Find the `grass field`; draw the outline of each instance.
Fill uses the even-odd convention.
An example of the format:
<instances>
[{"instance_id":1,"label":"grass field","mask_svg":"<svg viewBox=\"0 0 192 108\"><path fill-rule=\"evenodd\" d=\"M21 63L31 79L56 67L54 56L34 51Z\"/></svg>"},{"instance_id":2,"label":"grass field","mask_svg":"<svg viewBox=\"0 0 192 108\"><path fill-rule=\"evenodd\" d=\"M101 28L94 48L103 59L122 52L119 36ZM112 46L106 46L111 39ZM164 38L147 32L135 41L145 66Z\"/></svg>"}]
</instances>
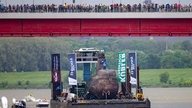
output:
<instances>
[{"instance_id":1,"label":"grass field","mask_svg":"<svg viewBox=\"0 0 192 108\"><path fill-rule=\"evenodd\" d=\"M170 86L175 87L186 86L188 86L184 84L190 81L191 84L189 86L191 85L192 87L192 68L189 69L151 69L141 70L140 75L140 83L141 81L142 85L146 86L159 87L172 87ZM165 73L163 72L168 72L169 74L169 82L168 80L167 84L162 84L160 81L160 74Z\"/></svg>"},{"instance_id":2,"label":"grass field","mask_svg":"<svg viewBox=\"0 0 192 108\"><path fill-rule=\"evenodd\" d=\"M142 86L147 87L177 87L188 86L192 86L192 69L146 69L140 71L140 82ZM50 88L51 74L51 72L49 71L44 71L42 72L10 72L6 73L0 72L0 88L2 89L13 88L11 89L18 88ZM169 74L169 81L166 83L161 83L160 80L160 74L165 72L168 72ZM68 71L62 71L62 81L64 82L64 86L67 87L68 85ZM83 73L82 71L78 71L78 81L82 81Z\"/></svg>"},{"instance_id":3,"label":"grass field","mask_svg":"<svg viewBox=\"0 0 192 108\"><path fill-rule=\"evenodd\" d=\"M51 84L50 86L51 78L51 72L49 71L40 71L38 72L8 72L6 73L0 72L0 86L1 90L3 88L50 88ZM68 79L68 71L61 71L62 76L62 80L67 87ZM78 78L79 80L82 79L83 74L82 71L78 71Z\"/></svg>"}]
</instances>

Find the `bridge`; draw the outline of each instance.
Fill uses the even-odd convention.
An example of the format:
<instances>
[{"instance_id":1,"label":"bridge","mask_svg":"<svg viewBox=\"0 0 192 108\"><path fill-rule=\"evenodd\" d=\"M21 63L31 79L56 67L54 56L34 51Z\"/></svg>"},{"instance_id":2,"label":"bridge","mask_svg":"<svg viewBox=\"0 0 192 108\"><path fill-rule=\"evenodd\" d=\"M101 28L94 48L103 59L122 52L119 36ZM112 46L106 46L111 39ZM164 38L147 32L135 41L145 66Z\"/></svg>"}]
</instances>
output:
<instances>
[{"instance_id":1,"label":"bridge","mask_svg":"<svg viewBox=\"0 0 192 108\"><path fill-rule=\"evenodd\" d=\"M124 12L120 13L0 13L0 37L64 37L87 36L192 36L192 12L149 12L151 13L143 12L133 12L127 13Z\"/></svg>"}]
</instances>

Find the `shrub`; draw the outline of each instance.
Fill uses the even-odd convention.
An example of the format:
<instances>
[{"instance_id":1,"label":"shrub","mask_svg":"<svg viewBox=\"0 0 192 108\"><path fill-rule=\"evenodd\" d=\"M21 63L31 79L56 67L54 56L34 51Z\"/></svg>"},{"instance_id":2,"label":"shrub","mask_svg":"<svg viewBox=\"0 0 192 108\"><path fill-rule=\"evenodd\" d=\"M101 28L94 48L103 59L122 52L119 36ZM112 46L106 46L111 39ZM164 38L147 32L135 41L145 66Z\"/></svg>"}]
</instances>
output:
<instances>
[{"instance_id":1,"label":"shrub","mask_svg":"<svg viewBox=\"0 0 192 108\"><path fill-rule=\"evenodd\" d=\"M22 86L22 81L19 81L17 82L18 86Z\"/></svg>"},{"instance_id":2,"label":"shrub","mask_svg":"<svg viewBox=\"0 0 192 108\"><path fill-rule=\"evenodd\" d=\"M51 80L48 84L48 88L51 88L52 84Z\"/></svg>"},{"instance_id":3,"label":"shrub","mask_svg":"<svg viewBox=\"0 0 192 108\"><path fill-rule=\"evenodd\" d=\"M6 81L2 81L2 83L1 83L3 88L6 88L8 86L8 82Z\"/></svg>"},{"instance_id":4,"label":"shrub","mask_svg":"<svg viewBox=\"0 0 192 108\"><path fill-rule=\"evenodd\" d=\"M167 82L170 84L172 84L172 81L170 80Z\"/></svg>"},{"instance_id":5,"label":"shrub","mask_svg":"<svg viewBox=\"0 0 192 108\"><path fill-rule=\"evenodd\" d=\"M163 72L165 73L161 73L160 76L160 82L163 83L167 83L169 79L169 73L167 72Z\"/></svg>"},{"instance_id":6,"label":"shrub","mask_svg":"<svg viewBox=\"0 0 192 108\"><path fill-rule=\"evenodd\" d=\"M192 80L186 80L184 83L185 87L191 87L192 85Z\"/></svg>"},{"instance_id":7,"label":"shrub","mask_svg":"<svg viewBox=\"0 0 192 108\"><path fill-rule=\"evenodd\" d=\"M30 81L26 81L25 84L29 86L30 85Z\"/></svg>"}]
</instances>

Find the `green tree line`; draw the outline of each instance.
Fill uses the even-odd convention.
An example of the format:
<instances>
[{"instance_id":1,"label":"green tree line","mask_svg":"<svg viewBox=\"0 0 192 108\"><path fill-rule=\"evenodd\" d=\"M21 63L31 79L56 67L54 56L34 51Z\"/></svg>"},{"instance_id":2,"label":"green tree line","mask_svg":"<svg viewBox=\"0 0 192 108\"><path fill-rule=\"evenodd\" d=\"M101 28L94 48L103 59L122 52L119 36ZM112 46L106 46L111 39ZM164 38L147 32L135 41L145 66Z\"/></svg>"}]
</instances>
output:
<instances>
[{"instance_id":1,"label":"green tree line","mask_svg":"<svg viewBox=\"0 0 192 108\"><path fill-rule=\"evenodd\" d=\"M108 68L117 69L117 61L118 52L127 52L125 53L133 52L137 52L138 58L138 64L141 69L149 69L172 68L192 68L192 40L169 41L162 39L164 40L156 40L138 39L122 38L118 37L118 38L113 37L109 38L50 38L20 38L16 38L0 38L0 72L10 72L14 71L18 72L37 71L47 71L51 70L51 54L56 53L61 54L61 66L62 70L67 70L68 66L67 53L71 53L75 50L80 49L78 48L93 47L105 51L106 56L108 64ZM78 65L78 69L83 69L82 65Z\"/></svg>"}]
</instances>

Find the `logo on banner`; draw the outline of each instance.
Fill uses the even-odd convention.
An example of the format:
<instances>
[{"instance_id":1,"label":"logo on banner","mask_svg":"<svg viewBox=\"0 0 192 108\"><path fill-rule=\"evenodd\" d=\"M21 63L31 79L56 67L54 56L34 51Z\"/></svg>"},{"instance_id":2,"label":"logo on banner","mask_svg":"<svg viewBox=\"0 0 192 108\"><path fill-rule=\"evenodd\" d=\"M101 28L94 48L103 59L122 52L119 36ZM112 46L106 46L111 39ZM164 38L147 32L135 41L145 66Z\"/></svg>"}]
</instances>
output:
<instances>
[{"instance_id":1,"label":"logo on banner","mask_svg":"<svg viewBox=\"0 0 192 108\"><path fill-rule=\"evenodd\" d=\"M77 85L76 72L76 54L68 54L68 59L70 67L69 68L69 74L68 78L69 82L69 85Z\"/></svg>"},{"instance_id":2,"label":"logo on banner","mask_svg":"<svg viewBox=\"0 0 192 108\"><path fill-rule=\"evenodd\" d=\"M58 72L54 72L53 77L54 82L58 82Z\"/></svg>"},{"instance_id":3,"label":"logo on banner","mask_svg":"<svg viewBox=\"0 0 192 108\"><path fill-rule=\"evenodd\" d=\"M118 54L118 81L121 82L126 82L126 54L121 52L121 53Z\"/></svg>"},{"instance_id":4,"label":"logo on banner","mask_svg":"<svg viewBox=\"0 0 192 108\"><path fill-rule=\"evenodd\" d=\"M129 53L129 57L130 67L131 78L130 83L133 84L137 84L136 76L137 70L137 57L136 53Z\"/></svg>"},{"instance_id":5,"label":"logo on banner","mask_svg":"<svg viewBox=\"0 0 192 108\"><path fill-rule=\"evenodd\" d=\"M60 74L61 76L60 71L60 55L58 54L52 54L52 82L55 82L53 83L57 82L61 82L61 77Z\"/></svg>"},{"instance_id":6,"label":"logo on banner","mask_svg":"<svg viewBox=\"0 0 192 108\"><path fill-rule=\"evenodd\" d=\"M131 75L134 75L135 74L134 70L135 72L135 67L136 67L134 62L134 58L132 57L130 57L130 64L131 66L130 67Z\"/></svg>"},{"instance_id":7,"label":"logo on banner","mask_svg":"<svg viewBox=\"0 0 192 108\"><path fill-rule=\"evenodd\" d=\"M62 88L61 84L60 86L59 84L56 88L56 92L57 90L61 90Z\"/></svg>"},{"instance_id":8,"label":"logo on banner","mask_svg":"<svg viewBox=\"0 0 192 108\"><path fill-rule=\"evenodd\" d=\"M75 68L75 64L73 58L70 58L69 62L70 60L70 76L74 76Z\"/></svg>"}]
</instances>

